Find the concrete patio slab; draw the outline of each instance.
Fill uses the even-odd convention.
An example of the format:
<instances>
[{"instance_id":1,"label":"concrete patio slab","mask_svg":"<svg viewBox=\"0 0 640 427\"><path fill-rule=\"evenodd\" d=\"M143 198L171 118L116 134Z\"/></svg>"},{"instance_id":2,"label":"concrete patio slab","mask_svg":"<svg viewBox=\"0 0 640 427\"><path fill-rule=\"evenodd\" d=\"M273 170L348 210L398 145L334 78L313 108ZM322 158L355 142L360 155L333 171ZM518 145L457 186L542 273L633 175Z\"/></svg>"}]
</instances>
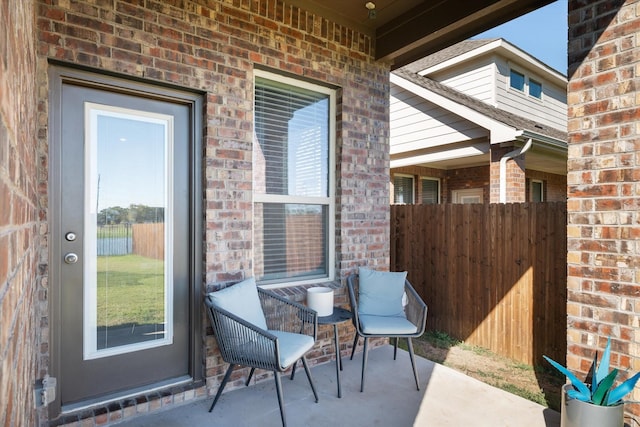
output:
<instances>
[{"instance_id":1,"label":"concrete patio slab","mask_svg":"<svg viewBox=\"0 0 640 427\"><path fill-rule=\"evenodd\" d=\"M298 371L293 382L287 377L282 378L288 425L292 427L351 426L407 427L411 426L444 427L470 426L485 427L560 427L560 413L514 395L485 384L451 369L419 357L417 361L421 390L416 391L408 353L399 349L397 361L393 361L393 349L390 345L370 350L364 393L359 391L362 353L356 354L353 361L343 357L342 386L342 398L337 397L336 371L334 361L312 368L312 373L320 401L315 403L304 371ZM167 410L130 419L117 425L124 427L183 427L190 426L251 427L257 426L270 427L281 426L274 381L270 380L223 394L212 413L207 412L212 399L197 401Z\"/></svg>"}]
</instances>

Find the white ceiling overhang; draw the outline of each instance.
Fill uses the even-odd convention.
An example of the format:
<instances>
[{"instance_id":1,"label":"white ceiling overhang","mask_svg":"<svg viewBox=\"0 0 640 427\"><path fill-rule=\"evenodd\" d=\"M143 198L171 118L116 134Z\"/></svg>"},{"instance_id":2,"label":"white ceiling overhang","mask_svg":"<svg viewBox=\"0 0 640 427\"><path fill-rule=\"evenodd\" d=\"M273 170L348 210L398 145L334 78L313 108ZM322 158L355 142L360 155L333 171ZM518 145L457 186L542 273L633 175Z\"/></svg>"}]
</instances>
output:
<instances>
[{"instance_id":1,"label":"white ceiling overhang","mask_svg":"<svg viewBox=\"0 0 640 427\"><path fill-rule=\"evenodd\" d=\"M422 150L420 152L406 153L392 157L390 161L390 167L395 168L418 165L428 165L445 169L450 166L457 165L461 166L481 163L487 161L486 157L489 153L489 146L487 143L478 142L474 143L452 144L451 145Z\"/></svg>"}]
</instances>

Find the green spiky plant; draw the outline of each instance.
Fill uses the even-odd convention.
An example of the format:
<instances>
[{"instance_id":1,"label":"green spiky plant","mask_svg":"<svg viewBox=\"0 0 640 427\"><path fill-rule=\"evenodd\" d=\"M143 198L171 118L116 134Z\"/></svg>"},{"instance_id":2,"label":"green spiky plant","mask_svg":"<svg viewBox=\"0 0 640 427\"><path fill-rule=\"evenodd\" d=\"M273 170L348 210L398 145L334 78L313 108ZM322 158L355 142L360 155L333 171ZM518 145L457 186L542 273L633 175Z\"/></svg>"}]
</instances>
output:
<instances>
[{"instance_id":1,"label":"green spiky plant","mask_svg":"<svg viewBox=\"0 0 640 427\"><path fill-rule=\"evenodd\" d=\"M601 406L615 406L623 403L623 398L632 391L636 383L640 378L640 372L625 381L617 387L612 389L612 387L619 371L615 368L609 372L610 354L610 338L609 338L601 360L599 366L597 364L597 351L591 369L591 374L592 381L590 386L580 380L566 368L546 356L543 356L549 363L569 379L574 388L567 391L567 395L571 398Z\"/></svg>"}]
</instances>

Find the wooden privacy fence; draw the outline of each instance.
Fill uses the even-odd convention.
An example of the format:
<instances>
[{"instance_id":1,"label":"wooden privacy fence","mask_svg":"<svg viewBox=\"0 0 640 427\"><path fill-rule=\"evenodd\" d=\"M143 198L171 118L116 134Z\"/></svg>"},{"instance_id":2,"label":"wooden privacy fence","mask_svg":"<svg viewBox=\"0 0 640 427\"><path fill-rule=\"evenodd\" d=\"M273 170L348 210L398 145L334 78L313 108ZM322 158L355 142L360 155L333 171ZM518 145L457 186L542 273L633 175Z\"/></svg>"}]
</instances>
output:
<instances>
[{"instance_id":1,"label":"wooden privacy fence","mask_svg":"<svg viewBox=\"0 0 640 427\"><path fill-rule=\"evenodd\" d=\"M164 223L137 223L133 225L133 253L139 255L146 257L160 260L164 260L164 250L165 246L164 233Z\"/></svg>"},{"instance_id":2,"label":"wooden privacy fence","mask_svg":"<svg viewBox=\"0 0 640 427\"><path fill-rule=\"evenodd\" d=\"M566 261L567 257L566 234L566 202L548 203L492 204L391 205L391 271L408 271L408 278L428 305L427 329L443 331L472 345L477 345L528 364L541 364L543 354L557 360L564 360L566 353Z\"/></svg>"}]
</instances>

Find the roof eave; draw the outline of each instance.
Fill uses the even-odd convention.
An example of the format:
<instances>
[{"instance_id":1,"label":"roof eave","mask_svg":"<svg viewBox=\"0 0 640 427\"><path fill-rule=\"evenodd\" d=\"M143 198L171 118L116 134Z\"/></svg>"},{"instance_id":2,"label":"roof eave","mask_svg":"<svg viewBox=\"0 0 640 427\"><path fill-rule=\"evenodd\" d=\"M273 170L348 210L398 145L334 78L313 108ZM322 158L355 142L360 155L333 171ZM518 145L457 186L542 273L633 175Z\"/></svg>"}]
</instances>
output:
<instances>
[{"instance_id":1,"label":"roof eave","mask_svg":"<svg viewBox=\"0 0 640 427\"><path fill-rule=\"evenodd\" d=\"M464 53L434 65L417 73L422 76L427 76L443 70L445 70L473 59L481 56L493 53L515 61L521 64L528 64L534 68L538 73L557 85L566 87L567 83L567 77L557 70L547 65L543 62L504 39L497 39Z\"/></svg>"},{"instance_id":2,"label":"roof eave","mask_svg":"<svg viewBox=\"0 0 640 427\"><path fill-rule=\"evenodd\" d=\"M512 141L521 136L522 132L514 127L498 121L483 114L473 109L463 105L417 84L407 80L392 72L390 78L391 83L396 85L417 95L428 101L440 106L469 121L488 130L490 134L490 143L495 144Z\"/></svg>"},{"instance_id":3,"label":"roof eave","mask_svg":"<svg viewBox=\"0 0 640 427\"><path fill-rule=\"evenodd\" d=\"M547 147L556 150L562 151L566 153L568 150L568 145L567 141L551 137L546 135L531 131L527 130L523 130L520 139L525 140L531 138L537 143L541 143Z\"/></svg>"}]
</instances>

